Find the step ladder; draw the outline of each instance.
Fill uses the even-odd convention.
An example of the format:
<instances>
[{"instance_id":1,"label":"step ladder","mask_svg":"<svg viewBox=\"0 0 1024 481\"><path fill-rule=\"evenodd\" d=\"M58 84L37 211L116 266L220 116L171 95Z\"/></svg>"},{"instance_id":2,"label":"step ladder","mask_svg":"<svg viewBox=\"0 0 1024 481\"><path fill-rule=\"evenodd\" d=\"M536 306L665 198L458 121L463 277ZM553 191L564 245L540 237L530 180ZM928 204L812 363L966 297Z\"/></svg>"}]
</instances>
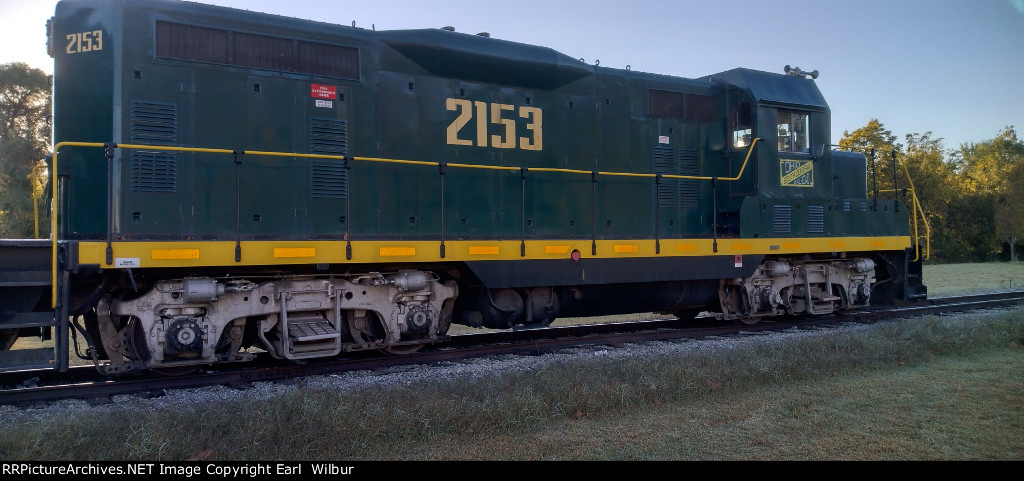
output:
<instances>
[{"instance_id":1,"label":"step ladder","mask_svg":"<svg viewBox=\"0 0 1024 481\"><path fill-rule=\"evenodd\" d=\"M322 356L324 352L338 354L341 349L341 334L331 323L317 312L297 312L288 314L287 327L287 343L284 356L290 359L297 359Z\"/></svg>"},{"instance_id":2,"label":"step ladder","mask_svg":"<svg viewBox=\"0 0 1024 481\"><path fill-rule=\"evenodd\" d=\"M14 240L0 240L0 372L40 368L67 368L66 351L62 357L57 353L66 350L67 340L55 339L51 347L25 347L33 337L45 341L51 340L53 328L57 326L55 311L50 306L50 296L53 284L50 267L51 257L51 244L49 240L18 239ZM60 333L66 334L63 329L56 329Z\"/></svg>"}]
</instances>

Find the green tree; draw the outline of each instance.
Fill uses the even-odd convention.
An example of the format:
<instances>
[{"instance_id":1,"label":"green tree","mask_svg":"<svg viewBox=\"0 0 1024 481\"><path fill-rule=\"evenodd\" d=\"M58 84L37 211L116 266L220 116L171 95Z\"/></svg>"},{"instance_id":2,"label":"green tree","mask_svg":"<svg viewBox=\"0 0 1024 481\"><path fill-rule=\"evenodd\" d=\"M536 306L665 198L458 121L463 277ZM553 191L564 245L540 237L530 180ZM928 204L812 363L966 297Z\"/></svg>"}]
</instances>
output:
<instances>
[{"instance_id":1,"label":"green tree","mask_svg":"<svg viewBox=\"0 0 1024 481\"><path fill-rule=\"evenodd\" d=\"M876 119L871 119L868 124L852 132L844 131L843 136L838 145L843 149L863 153L868 157L868 169L867 176L869 189L873 189L877 186L879 190L893 189L892 163L891 154L895 150L899 161L900 152L903 146L896 143L896 136ZM872 162L872 148L875 152L875 158Z\"/></svg>"},{"instance_id":2,"label":"green tree","mask_svg":"<svg viewBox=\"0 0 1024 481\"><path fill-rule=\"evenodd\" d=\"M1007 180L1014 188L1008 190L1003 198L996 205L996 234L1006 241L1009 246L1011 261L1017 261L1016 245L1024 239L1024 216L1021 211L1024 206L1024 161L1015 165L1008 175Z\"/></svg>"},{"instance_id":3,"label":"green tree","mask_svg":"<svg viewBox=\"0 0 1024 481\"><path fill-rule=\"evenodd\" d=\"M959 150L952 153L951 160L957 172L958 184L961 205L957 206L959 213L971 222L975 231L967 238L962 239L966 248L973 251L974 260L986 260L1002 250L1003 242L1015 243L1019 235L1018 220L1020 204L1019 200L1021 186L1019 182L1011 182L1019 165L1024 163L1024 144L1018 139L1014 127L1006 127L993 139L962 144Z\"/></svg>"},{"instance_id":4,"label":"green tree","mask_svg":"<svg viewBox=\"0 0 1024 481\"><path fill-rule=\"evenodd\" d=\"M1024 142L1018 138L1013 126L1008 126L981 150L986 151L984 161L993 164L987 168L996 178L992 180L995 198L995 233L998 239L1008 244L1010 252L1010 261L1016 261L1016 243L1024 238L1024 218L1021 214L1021 210L1024 206Z\"/></svg>"},{"instance_id":5,"label":"green tree","mask_svg":"<svg viewBox=\"0 0 1024 481\"><path fill-rule=\"evenodd\" d=\"M50 151L51 127L50 123L51 101L50 79L46 73L20 62L0 64L0 238L32 237L35 223L33 202L40 202L39 197L33 197L33 191L38 192L38 184L45 181L40 176L46 169L40 169L39 163ZM48 235L48 212L44 207L40 212L40 235Z\"/></svg>"},{"instance_id":6,"label":"green tree","mask_svg":"<svg viewBox=\"0 0 1024 481\"><path fill-rule=\"evenodd\" d=\"M970 191L992 193L999 195L1004 194L1008 186L1007 176L1015 164L1019 163L1024 151L1024 147L1012 126L1008 126L994 138L978 143L972 142L961 145L959 152L952 158L959 172L964 175L963 180L963 186Z\"/></svg>"},{"instance_id":7,"label":"green tree","mask_svg":"<svg viewBox=\"0 0 1024 481\"><path fill-rule=\"evenodd\" d=\"M901 189L910 186L904 176L904 168L914 184L915 191L931 227L932 259L941 261L954 262L991 260L1005 242L1011 246L1011 256L1015 255L1015 245L1024 235L1024 217L1019 213L1024 204L1024 146L1012 127L1007 127L993 139L963 144L956 150L946 150L940 138L933 138L931 132L906 135L906 147L895 142L896 137L875 118L865 126L852 132L845 131L840 143L841 147L870 155L871 148L875 149L877 155L874 167L869 164L869 184L876 173L879 190L883 192L893 187L893 164L891 153L895 152L897 186Z\"/></svg>"}]
</instances>

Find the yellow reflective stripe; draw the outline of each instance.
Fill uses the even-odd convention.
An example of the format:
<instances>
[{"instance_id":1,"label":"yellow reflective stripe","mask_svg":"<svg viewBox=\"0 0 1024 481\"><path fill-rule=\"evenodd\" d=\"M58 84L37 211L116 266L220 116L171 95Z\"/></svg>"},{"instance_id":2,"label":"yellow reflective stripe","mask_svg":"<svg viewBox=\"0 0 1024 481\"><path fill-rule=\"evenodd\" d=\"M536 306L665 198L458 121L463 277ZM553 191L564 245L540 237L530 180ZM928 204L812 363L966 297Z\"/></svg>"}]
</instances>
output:
<instances>
[{"instance_id":1,"label":"yellow reflective stripe","mask_svg":"<svg viewBox=\"0 0 1024 481\"><path fill-rule=\"evenodd\" d=\"M407 256L416 256L416 247L379 247L379 254L384 257Z\"/></svg>"},{"instance_id":2,"label":"yellow reflective stripe","mask_svg":"<svg viewBox=\"0 0 1024 481\"><path fill-rule=\"evenodd\" d=\"M299 248L273 248L273 257L278 258L296 258L315 257L317 249L308 247L303 247Z\"/></svg>"},{"instance_id":3,"label":"yellow reflective stripe","mask_svg":"<svg viewBox=\"0 0 1024 481\"><path fill-rule=\"evenodd\" d=\"M200 259L200 249L153 249L151 252L151 259L163 260L176 259Z\"/></svg>"},{"instance_id":4,"label":"yellow reflective stripe","mask_svg":"<svg viewBox=\"0 0 1024 481\"><path fill-rule=\"evenodd\" d=\"M550 254L564 254L568 252L570 246L566 245L545 245L545 253Z\"/></svg>"},{"instance_id":5,"label":"yellow reflective stripe","mask_svg":"<svg viewBox=\"0 0 1024 481\"><path fill-rule=\"evenodd\" d=\"M616 253L635 253L639 252L639 246L634 244L615 244L612 250Z\"/></svg>"},{"instance_id":6,"label":"yellow reflective stripe","mask_svg":"<svg viewBox=\"0 0 1024 481\"><path fill-rule=\"evenodd\" d=\"M469 246L468 251L469 255L500 255L500 250L499 246Z\"/></svg>"}]
</instances>

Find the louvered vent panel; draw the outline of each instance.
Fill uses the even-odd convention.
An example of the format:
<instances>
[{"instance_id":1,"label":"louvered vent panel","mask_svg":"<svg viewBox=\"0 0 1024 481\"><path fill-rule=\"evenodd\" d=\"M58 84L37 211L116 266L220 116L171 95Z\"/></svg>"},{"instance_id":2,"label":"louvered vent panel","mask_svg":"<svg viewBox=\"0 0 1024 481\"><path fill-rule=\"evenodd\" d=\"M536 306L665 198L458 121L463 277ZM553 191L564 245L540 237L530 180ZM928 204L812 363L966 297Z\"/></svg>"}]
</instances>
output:
<instances>
[{"instance_id":1,"label":"louvered vent panel","mask_svg":"<svg viewBox=\"0 0 1024 481\"><path fill-rule=\"evenodd\" d=\"M842 210L845 212L849 212L851 209L851 202L849 201L843 201L842 206Z\"/></svg>"},{"instance_id":2,"label":"louvered vent panel","mask_svg":"<svg viewBox=\"0 0 1024 481\"><path fill-rule=\"evenodd\" d=\"M308 74L359 80L359 49L352 47L319 43L280 37L232 31L199 26L156 21L156 56L166 58Z\"/></svg>"},{"instance_id":3,"label":"louvered vent panel","mask_svg":"<svg viewBox=\"0 0 1024 481\"><path fill-rule=\"evenodd\" d=\"M230 37L228 31L166 22L157 22L156 42L157 56L171 58L194 61L227 64L230 58Z\"/></svg>"},{"instance_id":4,"label":"louvered vent panel","mask_svg":"<svg viewBox=\"0 0 1024 481\"><path fill-rule=\"evenodd\" d=\"M699 201L699 180L692 180L678 179L679 204L681 208L697 208ZM679 175L685 175L696 176L699 172L699 153L694 150L679 149Z\"/></svg>"},{"instance_id":5,"label":"louvered vent panel","mask_svg":"<svg viewBox=\"0 0 1024 481\"><path fill-rule=\"evenodd\" d=\"M775 205L773 208L773 233L791 233L792 230L791 225L791 219L792 207L788 205Z\"/></svg>"},{"instance_id":6,"label":"louvered vent panel","mask_svg":"<svg viewBox=\"0 0 1024 481\"><path fill-rule=\"evenodd\" d=\"M295 64L298 63L297 42L293 40L284 38L234 32L233 63L244 66L270 70L287 71L296 71Z\"/></svg>"},{"instance_id":7,"label":"louvered vent panel","mask_svg":"<svg viewBox=\"0 0 1024 481\"><path fill-rule=\"evenodd\" d=\"M347 198L348 183L347 171L344 167L344 161L337 159L310 159L310 174L311 196L315 198L330 198L343 199ZM345 121L330 119L312 118L310 129L310 153L345 156L347 152L347 126Z\"/></svg>"},{"instance_id":8,"label":"louvered vent panel","mask_svg":"<svg viewBox=\"0 0 1024 481\"><path fill-rule=\"evenodd\" d=\"M176 105L171 104L140 101L132 101L130 109L130 138L132 144L175 146L178 142L178 121ZM170 151L135 150L131 150L129 171L131 191L136 192L176 192L177 163L178 153Z\"/></svg>"},{"instance_id":9,"label":"louvered vent panel","mask_svg":"<svg viewBox=\"0 0 1024 481\"><path fill-rule=\"evenodd\" d=\"M655 147L653 153L653 166L655 174L675 174L675 162L673 156L673 149L666 147ZM653 200L658 207L665 207L670 208L674 207L674 194L670 179L662 179Z\"/></svg>"},{"instance_id":10,"label":"louvered vent panel","mask_svg":"<svg viewBox=\"0 0 1024 481\"><path fill-rule=\"evenodd\" d=\"M355 48L341 46L322 44L311 42L299 41L299 72L359 80L359 51Z\"/></svg>"},{"instance_id":11,"label":"louvered vent panel","mask_svg":"<svg viewBox=\"0 0 1024 481\"><path fill-rule=\"evenodd\" d=\"M686 94L686 113L685 118L688 120L703 121L707 122L717 120L718 116L717 103L717 97L693 94Z\"/></svg>"},{"instance_id":12,"label":"louvered vent panel","mask_svg":"<svg viewBox=\"0 0 1024 481\"><path fill-rule=\"evenodd\" d=\"M807 233L824 233L824 208L821 206L808 206L807 211Z\"/></svg>"},{"instance_id":13,"label":"louvered vent panel","mask_svg":"<svg viewBox=\"0 0 1024 481\"><path fill-rule=\"evenodd\" d=\"M684 113L684 93L651 89L649 91L649 114L653 117L682 118Z\"/></svg>"}]
</instances>

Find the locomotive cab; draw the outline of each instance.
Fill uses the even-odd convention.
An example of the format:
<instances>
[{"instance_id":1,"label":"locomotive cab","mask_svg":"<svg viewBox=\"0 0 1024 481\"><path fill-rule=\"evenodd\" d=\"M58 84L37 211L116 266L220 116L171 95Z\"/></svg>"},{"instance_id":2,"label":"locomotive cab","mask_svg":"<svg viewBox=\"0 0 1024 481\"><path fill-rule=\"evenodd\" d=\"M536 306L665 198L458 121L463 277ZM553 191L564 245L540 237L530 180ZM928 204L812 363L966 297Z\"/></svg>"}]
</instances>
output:
<instances>
[{"instance_id":1,"label":"locomotive cab","mask_svg":"<svg viewBox=\"0 0 1024 481\"><path fill-rule=\"evenodd\" d=\"M823 314L869 304L873 295L887 302L908 296L912 289L910 251L879 253L869 247L882 245L880 238L902 237L907 231L907 207L897 202L880 206L876 199L869 199L866 180L866 162L863 154L830 149L830 109L813 81L801 71L787 67L787 75L741 69L716 74L706 79L731 84L730 130L734 149L747 145L750 137L763 139L752 178L756 192L743 198L739 216L740 238L769 238L769 250L751 277L723 281L719 295L722 306L720 316L754 322L764 315L791 314ZM800 250L800 254L786 255L786 246Z\"/></svg>"}]
</instances>

